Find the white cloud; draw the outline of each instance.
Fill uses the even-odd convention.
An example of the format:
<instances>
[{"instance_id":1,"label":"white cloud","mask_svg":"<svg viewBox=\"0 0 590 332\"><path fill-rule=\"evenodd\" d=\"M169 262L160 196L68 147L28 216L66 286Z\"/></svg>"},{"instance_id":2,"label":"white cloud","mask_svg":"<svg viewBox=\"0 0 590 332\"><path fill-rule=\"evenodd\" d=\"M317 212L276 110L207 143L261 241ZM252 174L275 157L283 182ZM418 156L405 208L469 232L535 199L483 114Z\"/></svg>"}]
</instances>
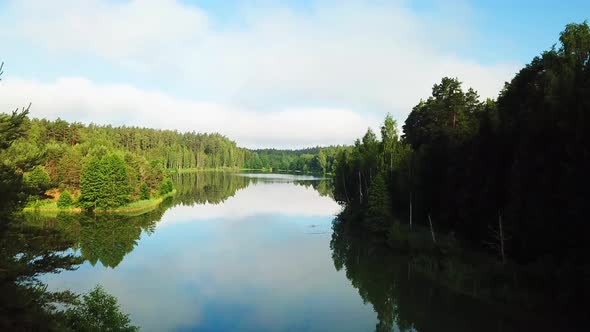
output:
<instances>
[{"instance_id":1,"label":"white cloud","mask_svg":"<svg viewBox=\"0 0 590 332\"><path fill-rule=\"evenodd\" d=\"M145 65L158 60L159 55L162 51L182 48L186 45L195 43L206 30L207 24L207 15L197 7L182 5L172 0L145 0L119 1L83 0L79 1L63 0L50 1L38 0L19 0L12 3L16 19L16 25L21 34L35 43L53 51L77 52L86 55L98 55L113 61L121 61L127 65L137 65L149 70Z\"/></svg>"},{"instance_id":2,"label":"white cloud","mask_svg":"<svg viewBox=\"0 0 590 332\"><path fill-rule=\"evenodd\" d=\"M129 85L98 85L88 80L79 78L64 78L48 84L11 78L4 81L0 87L0 109L9 110L32 102L31 116L52 119L59 117L66 120L87 123L142 126L156 128L203 132L219 132L238 142L239 146L252 147L284 147L313 146L321 144L339 144L351 142L370 126L377 126L378 120L344 109L320 108L287 108L271 112L258 112L246 109L230 107L215 103L180 100L161 93L141 90Z\"/></svg>"},{"instance_id":3,"label":"white cloud","mask_svg":"<svg viewBox=\"0 0 590 332\"><path fill-rule=\"evenodd\" d=\"M409 9L404 1L386 2L345 2L317 1L306 12L278 6L245 6L238 12L239 22L224 23L197 6L173 0L100 1L96 0L51 2L29 0L12 2L13 31L39 47L59 54L99 57L138 77L192 92L191 98L207 102L181 100L127 86L99 86L83 80L80 85L84 91L60 90L73 87L72 79L62 79L38 89L57 93L56 104L66 94L72 94L77 103L52 106L38 112L50 113L68 109L83 113L89 118L111 120L108 116L120 116L122 110L130 112L119 120L132 124L144 124L187 129L220 131L247 145L292 145L349 143L375 121L358 113L376 114L380 119L388 111L402 123L413 105L430 94L430 88L444 76L456 76L480 92L483 97L495 97L505 81L510 79L518 66L510 63L481 64L475 60L460 56L452 50L469 45L471 28L469 6L453 6L457 12L444 11L444 15L420 14ZM160 119L162 107L172 116ZM108 98L97 106L95 100Z\"/></svg>"}]
</instances>

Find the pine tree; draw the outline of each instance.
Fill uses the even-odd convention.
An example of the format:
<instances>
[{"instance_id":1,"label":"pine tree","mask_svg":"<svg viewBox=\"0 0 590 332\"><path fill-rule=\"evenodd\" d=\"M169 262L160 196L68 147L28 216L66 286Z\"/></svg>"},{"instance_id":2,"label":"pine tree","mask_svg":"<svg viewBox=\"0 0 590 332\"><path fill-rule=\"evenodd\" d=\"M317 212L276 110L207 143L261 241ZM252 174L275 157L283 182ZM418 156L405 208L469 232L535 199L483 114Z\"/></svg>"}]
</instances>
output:
<instances>
[{"instance_id":1,"label":"pine tree","mask_svg":"<svg viewBox=\"0 0 590 332\"><path fill-rule=\"evenodd\" d=\"M72 205L73 201L72 197L69 191L68 190L64 190L66 191L62 192L57 202L57 206L61 209L66 208Z\"/></svg>"},{"instance_id":2,"label":"pine tree","mask_svg":"<svg viewBox=\"0 0 590 332\"><path fill-rule=\"evenodd\" d=\"M391 200L389 192L386 185L385 176L383 172L379 172L374 178L369 189L368 198L368 203L364 222L371 231L384 234L389 228L392 221L391 208Z\"/></svg>"},{"instance_id":3,"label":"pine tree","mask_svg":"<svg viewBox=\"0 0 590 332\"><path fill-rule=\"evenodd\" d=\"M25 184L33 194L38 195L42 194L49 188L50 184L50 179L49 175L42 166L37 166L29 172L24 173L24 177L23 177Z\"/></svg>"},{"instance_id":4,"label":"pine tree","mask_svg":"<svg viewBox=\"0 0 590 332\"><path fill-rule=\"evenodd\" d=\"M109 154L100 159L93 157L87 164L83 171L81 182L81 193L80 202L82 207L91 211L96 208L107 209L118 207L124 205L129 201L130 189L126 166L122 158L115 154Z\"/></svg>"},{"instance_id":5,"label":"pine tree","mask_svg":"<svg viewBox=\"0 0 590 332\"><path fill-rule=\"evenodd\" d=\"M81 207L88 210L92 210L98 207L98 202L100 202L102 198L101 194L105 191L103 188L105 181L101 171L102 165L101 160L95 157L94 157L88 161L83 169L81 177L81 194L79 200Z\"/></svg>"}]
</instances>

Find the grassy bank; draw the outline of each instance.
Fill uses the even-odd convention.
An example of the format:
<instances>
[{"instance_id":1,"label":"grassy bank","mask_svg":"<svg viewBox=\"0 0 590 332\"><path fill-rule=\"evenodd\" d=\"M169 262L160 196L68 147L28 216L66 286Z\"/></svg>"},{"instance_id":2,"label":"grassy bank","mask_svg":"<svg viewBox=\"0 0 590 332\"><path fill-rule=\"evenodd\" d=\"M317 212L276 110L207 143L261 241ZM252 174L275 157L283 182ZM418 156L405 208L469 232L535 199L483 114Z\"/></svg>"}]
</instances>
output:
<instances>
[{"instance_id":1,"label":"grassy bank","mask_svg":"<svg viewBox=\"0 0 590 332\"><path fill-rule=\"evenodd\" d=\"M138 215L152 210L159 206L166 198L173 197L176 193L176 189L171 192L160 196L145 200L136 201L114 209L95 209L93 213L131 214L134 215ZM28 212L38 212L46 214L56 214L61 212L72 213L80 213L84 211L80 208L75 206L64 208L59 208L56 201L52 199L37 201L24 208L23 211Z\"/></svg>"}]
</instances>

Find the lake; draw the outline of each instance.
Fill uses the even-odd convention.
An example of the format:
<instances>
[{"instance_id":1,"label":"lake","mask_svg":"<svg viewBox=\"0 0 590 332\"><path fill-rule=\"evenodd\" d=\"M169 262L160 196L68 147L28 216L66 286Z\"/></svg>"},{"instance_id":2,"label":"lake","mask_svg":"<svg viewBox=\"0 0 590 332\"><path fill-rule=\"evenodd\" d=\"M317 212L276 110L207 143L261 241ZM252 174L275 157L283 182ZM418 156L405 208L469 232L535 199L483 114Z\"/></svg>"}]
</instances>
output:
<instances>
[{"instance_id":1,"label":"lake","mask_svg":"<svg viewBox=\"0 0 590 332\"><path fill-rule=\"evenodd\" d=\"M330 196L330 182L310 176L266 174L203 173L176 175L177 196L167 201L157 210L138 216L113 216L61 215L54 217L29 216L33 222L49 227L60 227L76 241L71 250L83 256L86 260L77 270L42 276L52 290L70 289L76 292L87 292L99 283L118 299L124 312L129 313L133 322L145 331L473 331L515 331L543 325L520 315L513 317L495 307L440 286L413 270L408 261L362 243L337 232L332 223L341 208Z\"/></svg>"}]
</instances>

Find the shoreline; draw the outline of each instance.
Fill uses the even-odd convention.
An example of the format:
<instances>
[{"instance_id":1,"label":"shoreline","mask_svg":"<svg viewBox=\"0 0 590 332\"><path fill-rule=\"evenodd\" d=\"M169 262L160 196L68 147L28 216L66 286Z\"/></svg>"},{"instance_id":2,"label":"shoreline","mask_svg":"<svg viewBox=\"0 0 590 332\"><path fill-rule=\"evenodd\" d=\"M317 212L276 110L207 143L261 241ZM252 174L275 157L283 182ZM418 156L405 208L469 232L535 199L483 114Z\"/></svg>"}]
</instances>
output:
<instances>
[{"instance_id":1,"label":"shoreline","mask_svg":"<svg viewBox=\"0 0 590 332\"><path fill-rule=\"evenodd\" d=\"M333 174L329 172L325 173L308 172L304 172L295 170L287 170L267 168L258 169L248 168L186 168L182 169L170 169L167 171L171 174L183 174L187 173L210 172L236 172L241 173L246 172L269 173L283 174L302 175L307 175L320 176L331 177Z\"/></svg>"},{"instance_id":2,"label":"shoreline","mask_svg":"<svg viewBox=\"0 0 590 332\"><path fill-rule=\"evenodd\" d=\"M114 209L96 209L90 212L92 213L99 214L121 214L142 212L140 213L148 212L158 207L166 198L173 197L177 191L175 189L169 193L147 200L139 200ZM47 214L62 213L62 212L74 214L89 212L78 207L58 208L55 201L52 202L44 206L52 206L50 207L26 207L21 211L27 212Z\"/></svg>"}]
</instances>

